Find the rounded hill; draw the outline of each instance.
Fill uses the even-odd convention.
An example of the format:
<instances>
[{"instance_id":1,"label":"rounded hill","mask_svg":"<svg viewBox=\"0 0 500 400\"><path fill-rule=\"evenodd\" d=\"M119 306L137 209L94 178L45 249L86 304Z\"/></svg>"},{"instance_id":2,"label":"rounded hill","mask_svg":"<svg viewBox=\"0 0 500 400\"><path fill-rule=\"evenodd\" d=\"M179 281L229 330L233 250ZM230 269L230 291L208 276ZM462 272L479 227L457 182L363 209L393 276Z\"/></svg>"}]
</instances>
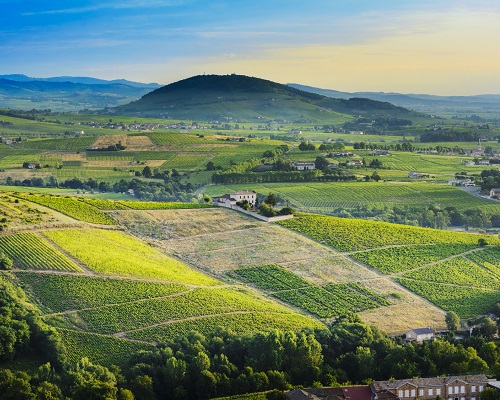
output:
<instances>
[{"instance_id":1,"label":"rounded hill","mask_svg":"<svg viewBox=\"0 0 500 400\"><path fill-rule=\"evenodd\" d=\"M198 75L164 86L145 95L137 101L116 108L116 113L122 115L161 116L178 119L256 121L274 120L284 122L330 122L334 119L349 120L354 115L369 115L380 114L410 117L413 113L405 109L388 103L358 98L348 99L336 99L304 91L271 81L242 75L230 74L232 75Z\"/></svg>"}]
</instances>

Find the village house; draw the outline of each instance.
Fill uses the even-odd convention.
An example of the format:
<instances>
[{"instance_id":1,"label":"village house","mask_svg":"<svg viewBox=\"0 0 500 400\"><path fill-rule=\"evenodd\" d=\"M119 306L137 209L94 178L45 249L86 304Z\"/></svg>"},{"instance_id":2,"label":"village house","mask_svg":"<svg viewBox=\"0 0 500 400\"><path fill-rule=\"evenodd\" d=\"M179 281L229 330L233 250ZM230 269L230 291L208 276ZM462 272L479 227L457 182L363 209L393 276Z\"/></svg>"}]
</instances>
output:
<instances>
[{"instance_id":1,"label":"village house","mask_svg":"<svg viewBox=\"0 0 500 400\"><path fill-rule=\"evenodd\" d=\"M412 172L408 172L408 178L416 179L420 179L429 178L429 174L425 174L411 171Z\"/></svg>"},{"instance_id":2,"label":"village house","mask_svg":"<svg viewBox=\"0 0 500 400\"><path fill-rule=\"evenodd\" d=\"M251 191L240 191L242 192L237 192L230 194L225 194L222 196L213 198L213 203L217 205L230 208L236 206L236 203L245 200L247 200L250 205L254 207L256 203L256 193Z\"/></svg>"},{"instance_id":3,"label":"village house","mask_svg":"<svg viewBox=\"0 0 500 400\"><path fill-rule=\"evenodd\" d=\"M313 162L293 162L292 164L293 168L300 171L307 170L315 170L316 168L315 163Z\"/></svg>"},{"instance_id":4,"label":"village house","mask_svg":"<svg viewBox=\"0 0 500 400\"><path fill-rule=\"evenodd\" d=\"M490 165L490 159L481 159L479 163L481 165Z\"/></svg>"},{"instance_id":5,"label":"village house","mask_svg":"<svg viewBox=\"0 0 500 400\"><path fill-rule=\"evenodd\" d=\"M411 341L422 342L426 340L431 340L435 338L435 332L432 328L428 327L430 328L424 328L412 329L406 332L406 341Z\"/></svg>"},{"instance_id":6,"label":"village house","mask_svg":"<svg viewBox=\"0 0 500 400\"><path fill-rule=\"evenodd\" d=\"M500 188L492 188L490 191L490 197L500 197Z\"/></svg>"},{"instance_id":7,"label":"village house","mask_svg":"<svg viewBox=\"0 0 500 400\"><path fill-rule=\"evenodd\" d=\"M297 129L293 129L286 132L289 134L299 135L302 134L302 131Z\"/></svg>"},{"instance_id":8,"label":"village house","mask_svg":"<svg viewBox=\"0 0 500 400\"><path fill-rule=\"evenodd\" d=\"M347 162L346 165L349 166L355 167L359 167L363 166L363 165L361 160L351 160Z\"/></svg>"},{"instance_id":9,"label":"village house","mask_svg":"<svg viewBox=\"0 0 500 400\"><path fill-rule=\"evenodd\" d=\"M371 390L375 400L406 400L404 399L434 400L438 396L444 399L455 400L479 400L481 392L487 387L490 381L485 375L471 375L467 376L454 376L431 378L422 378L382 381L373 381L370 385Z\"/></svg>"}]
</instances>

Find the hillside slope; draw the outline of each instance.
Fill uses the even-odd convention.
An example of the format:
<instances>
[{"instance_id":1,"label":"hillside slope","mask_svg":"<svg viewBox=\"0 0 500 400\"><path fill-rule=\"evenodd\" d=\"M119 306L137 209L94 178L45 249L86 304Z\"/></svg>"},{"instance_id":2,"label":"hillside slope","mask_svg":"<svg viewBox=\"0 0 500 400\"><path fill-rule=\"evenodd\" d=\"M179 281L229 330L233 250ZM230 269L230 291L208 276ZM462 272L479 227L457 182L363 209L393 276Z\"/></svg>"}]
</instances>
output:
<instances>
[{"instance_id":1,"label":"hillside slope","mask_svg":"<svg viewBox=\"0 0 500 400\"><path fill-rule=\"evenodd\" d=\"M145 95L140 100L116 108L116 114L151 115L160 115L182 119L261 121L270 120L316 122L342 118L346 120L355 115L369 115L382 114L409 118L418 114L388 103L359 98L346 99L334 99L324 96L299 90L274 82L257 78L232 74L234 75L199 75L170 84Z\"/></svg>"}]
</instances>

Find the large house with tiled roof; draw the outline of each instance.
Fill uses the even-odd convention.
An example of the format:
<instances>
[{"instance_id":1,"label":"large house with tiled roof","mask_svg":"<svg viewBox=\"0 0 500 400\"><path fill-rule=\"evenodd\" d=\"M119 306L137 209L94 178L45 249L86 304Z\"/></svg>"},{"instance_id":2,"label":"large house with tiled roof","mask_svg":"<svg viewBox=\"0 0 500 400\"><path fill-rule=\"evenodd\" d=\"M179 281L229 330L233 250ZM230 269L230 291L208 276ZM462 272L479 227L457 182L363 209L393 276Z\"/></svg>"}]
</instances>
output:
<instances>
[{"instance_id":1,"label":"large house with tiled roof","mask_svg":"<svg viewBox=\"0 0 500 400\"><path fill-rule=\"evenodd\" d=\"M486 375L474 375L454 376L430 378L422 378L382 381L373 381L370 385L371 390L375 400L434 400L438 395L444 400L479 400L481 392L487 387L489 381Z\"/></svg>"}]
</instances>

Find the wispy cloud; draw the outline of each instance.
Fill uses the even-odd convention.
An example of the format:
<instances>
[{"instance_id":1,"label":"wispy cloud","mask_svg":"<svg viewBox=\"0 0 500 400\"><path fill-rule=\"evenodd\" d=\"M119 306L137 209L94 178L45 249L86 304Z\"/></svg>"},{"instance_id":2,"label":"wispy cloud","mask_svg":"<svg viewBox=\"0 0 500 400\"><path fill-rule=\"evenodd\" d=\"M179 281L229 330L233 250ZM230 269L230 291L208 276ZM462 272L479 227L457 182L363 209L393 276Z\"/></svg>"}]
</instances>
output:
<instances>
[{"instance_id":1,"label":"wispy cloud","mask_svg":"<svg viewBox=\"0 0 500 400\"><path fill-rule=\"evenodd\" d=\"M127 0L129 1L117 2L103 2L82 7L65 8L61 9L54 9L41 11L25 12L21 14L25 16L38 15L72 14L86 13L108 9L115 10L123 9L146 8L155 8L172 7L182 5L186 3L186 1L180 0L153 0L149 1L139 0Z\"/></svg>"}]
</instances>

